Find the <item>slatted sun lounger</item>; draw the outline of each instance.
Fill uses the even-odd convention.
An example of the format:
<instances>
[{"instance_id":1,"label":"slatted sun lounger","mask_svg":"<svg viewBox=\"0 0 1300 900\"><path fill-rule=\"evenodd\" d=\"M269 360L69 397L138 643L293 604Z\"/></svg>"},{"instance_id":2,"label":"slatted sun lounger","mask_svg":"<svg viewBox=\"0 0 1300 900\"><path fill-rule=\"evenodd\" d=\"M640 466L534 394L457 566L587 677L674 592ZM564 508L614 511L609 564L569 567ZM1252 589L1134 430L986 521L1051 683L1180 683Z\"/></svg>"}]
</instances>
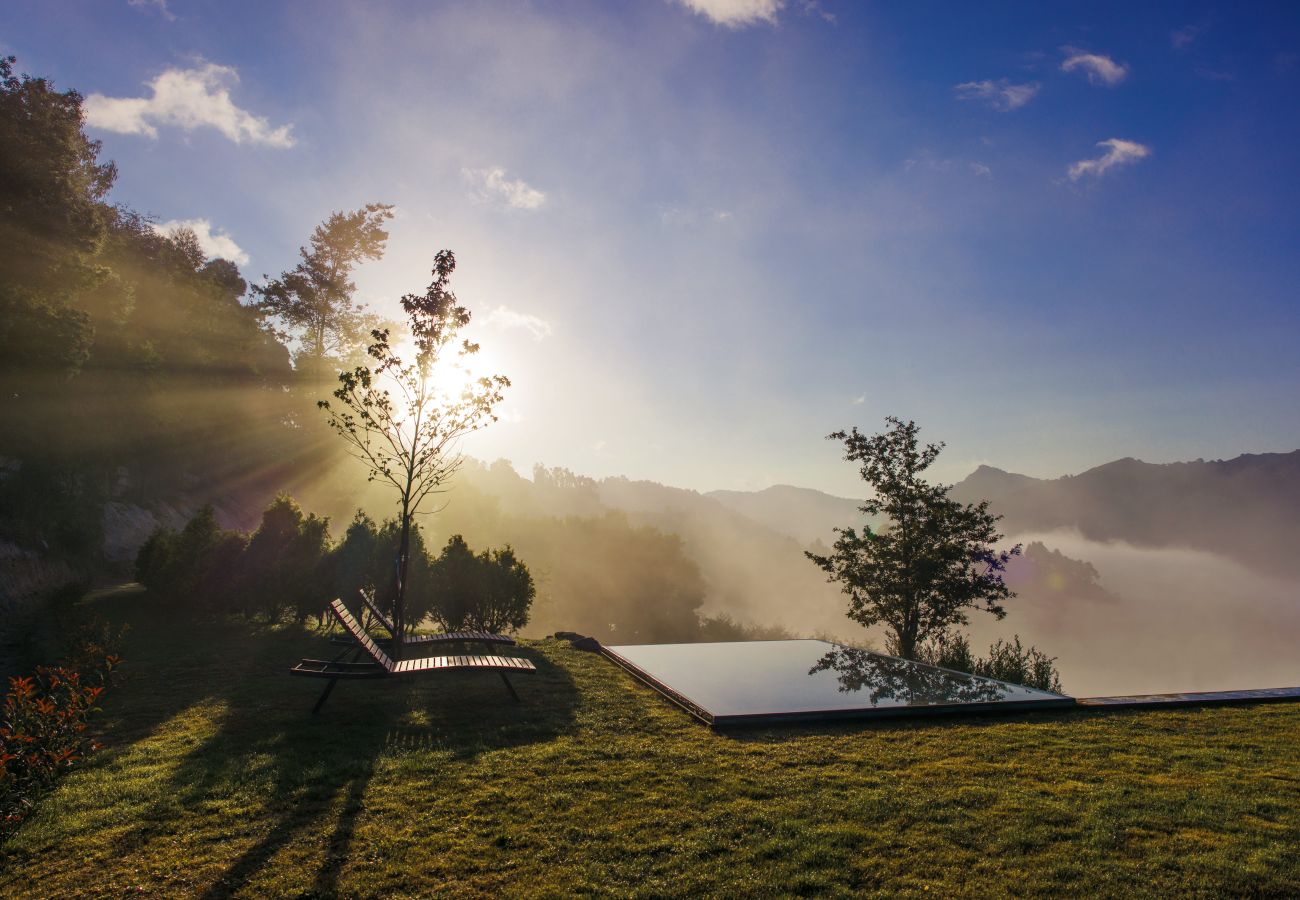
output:
<instances>
[{"instance_id":1,"label":"slatted sun lounger","mask_svg":"<svg viewBox=\"0 0 1300 900\"><path fill-rule=\"evenodd\" d=\"M513 698L518 701L518 695L506 675L536 672L536 668L530 660L514 657L470 655L424 657L394 661L365 630L339 598L330 603L331 612L351 637L358 649L353 661L303 659L289 671L295 675L328 679L328 683L311 712L316 713L324 704L338 680L394 677L473 670L498 672ZM362 652L370 657L370 661L357 661Z\"/></svg>"}]
</instances>

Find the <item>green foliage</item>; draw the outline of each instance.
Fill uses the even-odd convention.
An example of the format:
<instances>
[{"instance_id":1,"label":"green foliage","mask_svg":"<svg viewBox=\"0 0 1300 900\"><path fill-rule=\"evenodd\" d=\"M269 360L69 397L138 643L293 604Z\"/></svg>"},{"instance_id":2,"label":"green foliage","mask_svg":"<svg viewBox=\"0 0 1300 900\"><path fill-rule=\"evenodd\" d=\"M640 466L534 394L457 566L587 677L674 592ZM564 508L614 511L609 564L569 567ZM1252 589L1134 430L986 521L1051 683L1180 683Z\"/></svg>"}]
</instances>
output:
<instances>
[{"instance_id":1,"label":"green foliage","mask_svg":"<svg viewBox=\"0 0 1300 900\"><path fill-rule=\"evenodd\" d=\"M65 375L77 372L87 358L94 333L87 314L70 305L78 294L102 282L107 274L93 260L104 235L109 209L101 202L117 176L114 166L97 161L101 145L82 134L81 96L74 91L57 92L47 80L13 74L14 57L0 58L0 207L0 322L0 369L53 368Z\"/></svg>"},{"instance_id":2,"label":"green foliage","mask_svg":"<svg viewBox=\"0 0 1300 900\"><path fill-rule=\"evenodd\" d=\"M536 589L530 572L511 547L487 550L475 555L460 534L451 537L433 566L434 586L433 616L446 631L477 630L498 633L514 632L526 625Z\"/></svg>"},{"instance_id":3,"label":"green foliage","mask_svg":"<svg viewBox=\"0 0 1300 900\"><path fill-rule=\"evenodd\" d=\"M93 678L98 684L85 683L82 674L75 669L39 667L33 676L11 678L0 721L0 837L12 831L29 813L40 796L59 778L100 746L86 734L88 716L98 711L96 704L119 660L114 655L99 659L100 669Z\"/></svg>"},{"instance_id":4,"label":"green foliage","mask_svg":"<svg viewBox=\"0 0 1300 900\"><path fill-rule=\"evenodd\" d=\"M408 539L408 561L406 579L405 619L407 632L413 631L432 613L435 601L435 591L431 560L419 524L412 523ZM400 521L391 518L385 520L375 533L374 548L370 566L370 579L378 605L393 622L396 618L395 610L397 574L401 556L402 530Z\"/></svg>"},{"instance_id":5,"label":"green foliage","mask_svg":"<svg viewBox=\"0 0 1300 900\"><path fill-rule=\"evenodd\" d=\"M242 533L220 529L211 506L205 506L198 511L179 533L164 527L157 528L139 549L135 564L135 579L173 606L185 612L211 614L227 612L237 597L239 570L247 539Z\"/></svg>"},{"instance_id":6,"label":"green foliage","mask_svg":"<svg viewBox=\"0 0 1300 900\"><path fill-rule=\"evenodd\" d=\"M240 560L240 602L245 612L258 612L278 620L285 612L292 611L297 621L323 617L330 598L331 579L326 563L329 546L328 521L313 514L305 515L292 498L281 494L265 510L259 527L253 534Z\"/></svg>"},{"instance_id":7,"label":"green foliage","mask_svg":"<svg viewBox=\"0 0 1300 900\"><path fill-rule=\"evenodd\" d=\"M975 657L970 649L968 637L954 630L938 635L921 645L917 657L920 661L945 668L1057 693L1063 693L1060 677L1055 665L1055 660L1033 646L1024 647L1018 635L1014 635L1010 642L1000 639L991 645L987 657Z\"/></svg>"},{"instance_id":8,"label":"green foliage","mask_svg":"<svg viewBox=\"0 0 1300 900\"><path fill-rule=\"evenodd\" d=\"M333 587L331 593L345 602L358 616L362 611L358 594L374 592L376 585L374 564L377 557L377 527L372 519L359 509L346 530L343 540L331 551L328 565Z\"/></svg>"},{"instance_id":9,"label":"green foliage","mask_svg":"<svg viewBox=\"0 0 1300 900\"><path fill-rule=\"evenodd\" d=\"M887 645L891 654L915 660L919 644L958 624L967 624L966 609L982 609L1002 618L1005 614L1001 602L1014 596L1001 577L1009 560L1020 552L1019 545L1006 552L993 547L1002 537L996 530L997 517L989 513L987 502L963 505L947 497L951 486L929 484L920 475L934 463L943 445L918 446L918 425L890 416L888 431L870 437L857 431L834 433L828 438L845 442L847 460L861 463L860 474L876 493L860 508L868 517L887 517L888 525L877 533L864 526L861 535L853 528L836 529L838 536L830 555L805 554L849 595L849 617L867 627L882 623L888 630Z\"/></svg>"},{"instance_id":10,"label":"green foliage","mask_svg":"<svg viewBox=\"0 0 1300 900\"><path fill-rule=\"evenodd\" d=\"M350 279L358 262L382 258L388 234L383 227L393 216L392 205L373 203L350 213L336 212L314 230L307 247L300 248L301 262L278 278L254 289L259 298L258 309L281 323L301 344L297 360L298 373L319 386L328 370L330 376L346 363L355 365L369 333L380 326L378 318L365 314L365 307L354 302L355 283Z\"/></svg>"},{"instance_id":11,"label":"green foliage","mask_svg":"<svg viewBox=\"0 0 1300 900\"><path fill-rule=\"evenodd\" d=\"M19 469L0 477L0 535L22 546L37 548L83 562L93 561L97 557L102 538L101 504L105 496L98 482L87 474L65 465L36 457L25 461Z\"/></svg>"}]
</instances>

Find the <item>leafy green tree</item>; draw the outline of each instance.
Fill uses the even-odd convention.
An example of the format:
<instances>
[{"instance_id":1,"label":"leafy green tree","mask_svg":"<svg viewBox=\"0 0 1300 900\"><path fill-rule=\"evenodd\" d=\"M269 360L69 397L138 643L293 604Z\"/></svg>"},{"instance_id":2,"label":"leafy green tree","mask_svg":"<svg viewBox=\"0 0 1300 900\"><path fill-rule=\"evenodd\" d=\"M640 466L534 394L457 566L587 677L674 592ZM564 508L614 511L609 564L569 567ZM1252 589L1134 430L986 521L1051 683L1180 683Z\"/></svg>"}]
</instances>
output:
<instances>
[{"instance_id":1,"label":"leafy green tree","mask_svg":"<svg viewBox=\"0 0 1300 900\"><path fill-rule=\"evenodd\" d=\"M886 431L875 435L838 431L827 438L845 442L846 460L860 463L860 476L873 488L875 496L860 508L868 517L885 517L888 524L877 532L865 525L860 533L852 527L836 529L838 537L828 555L805 554L849 595L849 617L865 626L884 625L888 632L887 645L890 654L916 660L921 643L967 621L968 609L981 609L1003 619L1003 601L1015 596L1002 580L1006 565L1021 547L1000 551L993 546L1004 538L995 528L999 517L989 514L987 501L964 505L947 497L951 486L929 484L922 476L940 454L943 444L918 445L919 426L891 416Z\"/></svg>"},{"instance_id":2,"label":"leafy green tree","mask_svg":"<svg viewBox=\"0 0 1300 900\"><path fill-rule=\"evenodd\" d=\"M211 505L202 508L190 519L179 533L167 528L157 528L138 551L135 566L136 579L153 593L177 606L181 611L193 613L215 613L227 610L236 587L236 575L248 538L241 532L222 530L217 522Z\"/></svg>"},{"instance_id":3,"label":"leafy green tree","mask_svg":"<svg viewBox=\"0 0 1300 900\"><path fill-rule=\"evenodd\" d=\"M0 58L0 249L0 367L55 366L67 374L75 373L87 358L94 336L87 314L72 304L78 296L103 282L109 274L95 259L103 240L110 212L103 202L116 177L114 165L98 161L101 145L83 135L82 97L75 91L57 92L46 79L13 74L14 57Z\"/></svg>"},{"instance_id":4,"label":"leafy green tree","mask_svg":"<svg viewBox=\"0 0 1300 900\"><path fill-rule=\"evenodd\" d=\"M329 547L328 520L314 515L305 515L292 498L281 494L268 506L241 559L240 596L244 613L263 613L275 621L291 610L299 620L322 615L327 605L331 586L325 561Z\"/></svg>"},{"instance_id":5,"label":"leafy green tree","mask_svg":"<svg viewBox=\"0 0 1300 900\"><path fill-rule=\"evenodd\" d=\"M492 412L510 381L501 375L482 377L464 387L458 395L439 385L440 363L444 366L478 352L479 346L458 337L472 316L448 288L455 265L454 254L445 250L436 255L432 282L424 295L407 294L401 300L415 345L414 362L406 363L391 346L387 329L372 331L373 343L366 349L373 363L340 373L334 401L319 401L329 424L344 440L349 451L369 469L369 479L385 482L398 492L400 508L400 532L393 584L394 654L400 659L402 636L419 621L409 617L405 605L411 554L412 520L430 495L441 492L464 460L458 449L461 438L496 420Z\"/></svg>"},{"instance_id":6,"label":"leafy green tree","mask_svg":"<svg viewBox=\"0 0 1300 900\"><path fill-rule=\"evenodd\" d=\"M497 633L516 631L527 623L536 588L529 570L510 546L475 554L460 534L452 536L433 565L433 616L446 631L477 630Z\"/></svg>"},{"instance_id":7,"label":"leafy green tree","mask_svg":"<svg viewBox=\"0 0 1300 900\"><path fill-rule=\"evenodd\" d=\"M356 361L369 333L380 323L354 301L355 283L351 280L356 266L363 261L381 258L389 235L383 226L393 217L392 205L375 203L351 212L336 212L314 230L307 247L300 248L301 261L291 270L253 290L261 297L257 304L264 313L282 323L301 344L296 360L298 368L314 386L322 384L325 372Z\"/></svg>"},{"instance_id":8,"label":"leafy green tree","mask_svg":"<svg viewBox=\"0 0 1300 900\"><path fill-rule=\"evenodd\" d=\"M358 596L361 592L371 592L375 589L374 562L377 556L377 527L374 521L359 509L346 531L343 539L332 551L331 571L333 582L333 593L351 607L356 614L362 612Z\"/></svg>"}]
</instances>

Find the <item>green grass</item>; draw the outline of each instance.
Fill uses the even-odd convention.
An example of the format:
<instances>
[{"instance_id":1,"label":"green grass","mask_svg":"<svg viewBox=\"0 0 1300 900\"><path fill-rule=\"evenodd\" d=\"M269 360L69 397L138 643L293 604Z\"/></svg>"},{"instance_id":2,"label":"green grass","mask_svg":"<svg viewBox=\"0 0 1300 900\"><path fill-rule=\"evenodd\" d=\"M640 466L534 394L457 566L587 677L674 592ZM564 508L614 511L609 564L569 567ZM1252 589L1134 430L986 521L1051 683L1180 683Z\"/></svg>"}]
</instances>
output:
<instances>
[{"instance_id":1,"label":"green grass","mask_svg":"<svg viewBox=\"0 0 1300 900\"><path fill-rule=\"evenodd\" d=\"M132 623L123 678L97 721L108 748L62 783L0 851L0 893L17 896L201 895L220 896L830 894L1300 895L1300 706L1290 704L1178 711L1042 714L1009 718L778 728L718 734L700 725L603 659L550 640L523 646L541 674L515 680L524 702L514 705L495 676L469 675L423 681L341 683L320 716L308 715L321 683L285 674L297 657L324 653L324 638L295 628L255 628L237 623L195 626L151 620L145 598L124 591L95 602Z\"/></svg>"}]
</instances>

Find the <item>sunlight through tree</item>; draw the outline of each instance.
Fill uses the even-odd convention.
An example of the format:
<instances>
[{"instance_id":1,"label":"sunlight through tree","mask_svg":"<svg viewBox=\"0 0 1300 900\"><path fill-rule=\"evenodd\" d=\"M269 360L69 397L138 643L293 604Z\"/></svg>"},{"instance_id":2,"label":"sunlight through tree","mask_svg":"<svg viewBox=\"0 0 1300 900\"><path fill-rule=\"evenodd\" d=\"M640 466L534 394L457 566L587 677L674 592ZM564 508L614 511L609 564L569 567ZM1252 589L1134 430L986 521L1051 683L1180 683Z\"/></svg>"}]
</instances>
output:
<instances>
[{"instance_id":1,"label":"sunlight through tree","mask_svg":"<svg viewBox=\"0 0 1300 900\"><path fill-rule=\"evenodd\" d=\"M405 600L411 541L411 522L425 500L440 491L464 460L457 447L461 438L497 420L492 411L511 382L504 376L493 375L465 381L458 395L442 389L437 376L449 361L460 360L478 352L479 345L459 338L472 316L447 287L456 262L452 252L444 249L435 256L434 280L423 295L408 294L401 299L415 349L414 362L405 362L391 345L388 329L372 331L373 343L366 349L373 363L340 373L334 401L322 400L317 404L327 414L328 422L345 440L351 453L369 468L369 479L390 483L400 495L401 529L393 592L394 658L401 658L402 635L419 623L407 622Z\"/></svg>"}]
</instances>

